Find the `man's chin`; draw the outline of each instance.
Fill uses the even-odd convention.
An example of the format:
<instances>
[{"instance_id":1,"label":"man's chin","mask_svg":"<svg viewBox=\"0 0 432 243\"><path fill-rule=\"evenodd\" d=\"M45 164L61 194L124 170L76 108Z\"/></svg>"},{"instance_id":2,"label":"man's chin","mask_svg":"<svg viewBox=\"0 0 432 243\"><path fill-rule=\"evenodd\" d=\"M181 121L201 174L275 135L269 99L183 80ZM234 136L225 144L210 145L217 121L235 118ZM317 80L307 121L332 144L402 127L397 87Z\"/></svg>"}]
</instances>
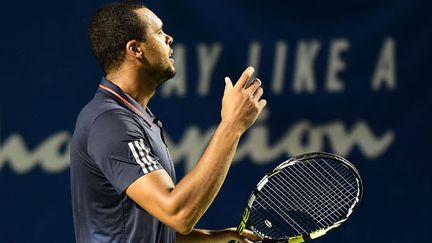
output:
<instances>
[{"instance_id":1,"label":"man's chin","mask_svg":"<svg viewBox=\"0 0 432 243\"><path fill-rule=\"evenodd\" d=\"M168 68L167 73L168 79L169 79L173 78L176 74L176 70L173 64Z\"/></svg>"},{"instance_id":2,"label":"man's chin","mask_svg":"<svg viewBox=\"0 0 432 243\"><path fill-rule=\"evenodd\" d=\"M176 70L173 65L172 67L171 65L171 67L167 69L164 73L163 78L159 79L162 81L158 84L162 84L164 83L170 79L172 79L176 74Z\"/></svg>"}]
</instances>

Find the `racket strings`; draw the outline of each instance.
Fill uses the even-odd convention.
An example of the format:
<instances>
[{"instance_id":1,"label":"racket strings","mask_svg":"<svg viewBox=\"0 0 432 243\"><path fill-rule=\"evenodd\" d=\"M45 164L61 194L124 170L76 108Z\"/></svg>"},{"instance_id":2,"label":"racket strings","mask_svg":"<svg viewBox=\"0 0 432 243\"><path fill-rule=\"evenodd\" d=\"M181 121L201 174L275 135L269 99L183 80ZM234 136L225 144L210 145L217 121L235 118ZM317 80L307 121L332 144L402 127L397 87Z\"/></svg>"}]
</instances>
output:
<instances>
[{"instance_id":1,"label":"racket strings","mask_svg":"<svg viewBox=\"0 0 432 243\"><path fill-rule=\"evenodd\" d=\"M286 194L274 191L271 187L267 187L272 191L270 195L275 195L277 202L282 202L289 207L285 207L286 212L283 213L284 219L288 218L295 222L298 222L297 226L298 225L302 231L303 230L302 234L305 234L314 230L325 226L321 224L316 224L316 221L305 212L309 212L315 209L310 208L305 204L301 204L295 203L305 200L298 197L296 198L289 196L292 193ZM294 193L291 195L299 195ZM272 207L272 203L268 206Z\"/></svg>"},{"instance_id":2,"label":"racket strings","mask_svg":"<svg viewBox=\"0 0 432 243\"><path fill-rule=\"evenodd\" d=\"M290 204L281 204L284 205L290 205L287 207L284 208L288 211L287 212L298 210L297 211L303 212L315 210L307 207L307 205L303 205L306 206L306 207L302 207L302 204L292 203ZM279 190L277 192L272 189L272 187L267 187L268 190L269 188L272 192L271 194L279 196L278 199L282 199L282 201L287 201L294 202L298 201L294 198L291 198L294 200L289 200L288 196L284 197L284 195L291 195L289 194L285 194ZM304 224L308 231L312 230L308 226L307 228L308 224ZM310 219L309 218L305 218L301 221L310 221ZM287 214L284 214L288 216L286 217L293 218ZM298 199L298 200L303 201L303 199L299 198ZM294 193L293 193L292 195L299 195ZM291 209L289 206L293 206ZM277 178L274 179L277 180Z\"/></svg>"},{"instance_id":3,"label":"racket strings","mask_svg":"<svg viewBox=\"0 0 432 243\"><path fill-rule=\"evenodd\" d=\"M312 161L320 167L319 170L312 162L310 167L304 166L309 172L311 172L320 183L317 183L317 185L320 185L327 189L329 189L332 193L330 194L329 191L327 190L326 193L329 193L331 197L337 208L333 207L333 210L328 210L328 208L323 208L326 210L320 210L324 213L320 215L323 215L327 212L333 212L338 216L344 216L343 213L348 211L343 208L346 206L350 206L355 198L356 192L350 191L346 186L341 184L339 179L346 181L343 177L337 179L324 168L316 161ZM344 167L341 168L346 171L348 175L352 176L348 169ZM330 216L332 221L337 220L330 215L332 214L328 214L325 216ZM308 176L314 179L314 176L310 175ZM342 211L342 213L338 214L337 211ZM337 174L341 177L340 173ZM321 173L322 170L325 173ZM321 176L315 176L319 174ZM306 172L306 176L308 175Z\"/></svg>"},{"instance_id":4,"label":"racket strings","mask_svg":"<svg viewBox=\"0 0 432 243\"><path fill-rule=\"evenodd\" d=\"M289 198L281 196L284 195L302 195L299 193L288 193L290 194L282 193L277 188L278 183L276 182L275 187L269 186L263 188L263 192L262 197L263 203L261 203L259 199L256 199L258 204L265 209L269 207L274 210L277 210L283 208L283 211L277 212L284 216L284 220L298 233L289 235L295 235L306 234L324 226L322 223L320 226L313 225L311 228L310 226L314 222L308 217L304 217L309 215L303 213L301 214L296 214L296 218L293 218L292 212L297 209L301 209L300 212L305 212L310 211L298 204L298 202L305 201L300 198L291 198L294 200L288 200L292 203L288 204L285 203ZM288 207L289 205L300 206L296 208ZM273 204L270 202L281 202ZM265 195L270 195L270 198ZM269 189L271 191L265 191ZM291 214L287 213L291 211ZM263 226L264 224L259 225ZM275 190L272 189L275 188Z\"/></svg>"},{"instance_id":5,"label":"racket strings","mask_svg":"<svg viewBox=\"0 0 432 243\"><path fill-rule=\"evenodd\" d=\"M294 235L301 234L301 232L297 230L297 228L292 225L293 223L289 221L284 220L292 229L292 233L291 231L287 231L280 229L275 225L272 224L270 227L265 223L265 220L268 220L268 215L267 217L259 213L260 211L267 210L266 207L259 202L258 201L256 205L254 205L255 209L251 215L251 221L253 226L251 228L260 234L266 236L270 236L275 239L280 238L286 238L290 235Z\"/></svg>"},{"instance_id":6,"label":"racket strings","mask_svg":"<svg viewBox=\"0 0 432 243\"><path fill-rule=\"evenodd\" d=\"M350 182L349 182L346 180L347 176L343 176L336 170L335 169L337 166L337 169L342 170L344 170L345 173L349 174L351 178L355 178L354 177L350 171L338 163L334 163L332 164L334 165L330 166L329 162L323 159L320 159L325 166L326 164L329 169L334 171L343 181L347 183L348 187L349 186L356 191L357 191L357 187L355 186ZM326 172L329 170L325 170ZM339 179L338 182L340 182ZM342 168L344 169L339 169ZM318 164L319 166L319 163Z\"/></svg>"},{"instance_id":7,"label":"racket strings","mask_svg":"<svg viewBox=\"0 0 432 243\"><path fill-rule=\"evenodd\" d=\"M344 187L343 184L335 185L334 181L338 182L339 181L325 170L325 169L321 167L321 170L318 169L314 166L309 167L305 167L310 173L314 174L317 180L314 180L315 183L331 191L331 193L327 190L325 190L321 193L326 193L330 195L334 204L339 203L339 208L351 204L353 198L349 197L355 194ZM328 212L328 210L323 210L322 213ZM322 170L328 173L321 173ZM304 176L308 176L306 172ZM314 178L310 174L309 177ZM333 209L337 209L334 206ZM333 210L336 212L339 210ZM316 176L318 174L321 176ZM327 174L327 176L325 175L323 174Z\"/></svg>"},{"instance_id":8,"label":"racket strings","mask_svg":"<svg viewBox=\"0 0 432 243\"><path fill-rule=\"evenodd\" d=\"M250 219L252 223L251 229L263 237L267 236L271 236L274 238L288 238L286 237L288 236L283 233L284 231L272 225L269 228L265 223L265 221L266 217L260 213L264 208L259 202L256 202L258 203L253 205L253 209L251 214ZM297 234L299 233L297 232L293 232Z\"/></svg>"},{"instance_id":9,"label":"racket strings","mask_svg":"<svg viewBox=\"0 0 432 243\"><path fill-rule=\"evenodd\" d=\"M318 183L313 177L309 175L309 173L299 167L302 170L300 171L294 166L293 166L293 172L304 175L303 177L293 176L287 169L282 172L287 176L282 178L285 182L285 184L289 184L291 186L300 185L305 186L310 188L305 188L306 192L302 190L303 193L307 195L318 195L313 202L315 207L311 207L316 210L309 210L309 212L313 212L312 215L315 216L326 207L319 207L328 203L330 208L336 209L334 205L336 205L337 201L346 199L337 194L331 187L326 187L327 183L324 183L321 179ZM300 181L294 182L289 178L301 178L301 183ZM337 195L339 199L336 199L334 195ZM289 182L285 180L286 177L289 181ZM329 193L329 188L332 193ZM310 169L309 172L313 173Z\"/></svg>"},{"instance_id":10,"label":"racket strings","mask_svg":"<svg viewBox=\"0 0 432 243\"><path fill-rule=\"evenodd\" d=\"M299 234L307 233L308 231L301 226L300 224L290 217L287 213L289 210L283 205L285 204L276 204L278 203L271 204L267 204L268 203L280 201L279 199L275 196L279 194L269 193L265 193L261 194L265 200L263 200L263 203L257 201L257 205L258 204L264 209L268 209L264 206L270 206L270 208L282 215L285 222L287 223ZM263 204L265 203L268 205Z\"/></svg>"},{"instance_id":11,"label":"racket strings","mask_svg":"<svg viewBox=\"0 0 432 243\"><path fill-rule=\"evenodd\" d=\"M335 213L341 211L343 216L347 216L342 213L347 213L350 206L352 206L357 194L357 187L354 187L353 184L356 184L355 178L352 174L347 168L343 167L339 167L340 170L344 170L347 176L343 176L337 171L333 168L340 165L336 163L333 163L333 167L329 165L326 160L321 159L322 163L328 165L326 166L336 173L336 175L331 175L330 171L321 166L318 161L314 161L321 169L320 171L314 167L316 171L322 175L324 179L328 181L330 185L337 188L337 186L330 180L328 176L342 188L340 191L345 198L340 197L340 193L338 196L341 200L340 203L339 208L336 209ZM351 183L347 181L346 177L350 177L352 182ZM320 173L322 170L327 176ZM347 199L349 200L344 200L344 198ZM354 191L351 190L354 189Z\"/></svg>"},{"instance_id":12,"label":"racket strings","mask_svg":"<svg viewBox=\"0 0 432 243\"><path fill-rule=\"evenodd\" d=\"M271 177L271 178L258 194L253 206L258 214L251 213L251 219L254 229L265 235L270 235L274 238L280 238L297 235L305 235L318 229L327 227L342 219L347 213L352 206L358 192L356 179L350 170L334 162L330 164L328 161L322 159L317 161L315 160L306 161L286 167L279 173ZM276 229L270 226L265 223L266 217L259 213L262 210L266 210L270 215L277 214L290 226L288 232L283 232L287 229Z\"/></svg>"},{"instance_id":13,"label":"racket strings","mask_svg":"<svg viewBox=\"0 0 432 243\"><path fill-rule=\"evenodd\" d=\"M297 204L303 212L310 212L309 215L313 217L316 221L317 215L320 209L325 207L325 203L328 202L333 202L325 199L326 196L328 200L328 194L319 193L315 190L310 187L309 188L314 191L313 193L307 192L306 192L300 187L299 187L302 192L300 193L294 186L294 190L298 193L290 193L285 195L309 195L309 197L304 199L306 199L306 201L298 197L296 199L292 197L295 200L291 201L290 201L292 205L296 206ZM296 184L297 183L304 183L304 185L310 185L307 183L298 181L294 181L289 178L291 177L279 177L274 179L279 181L279 182L286 183ZM316 201L317 203L315 204L307 203L310 202ZM313 195L315 195L315 198L313 198ZM301 207L304 205L306 207ZM303 204L302 206L302 202L304 202ZM282 179L284 182L281 181ZM325 225L320 225L323 226Z\"/></svg>"},{"instance_id":14,"label":"racket strings","mask_svg":"<svg viewBox=\"0 0 432 243\"><path fill-rule=\"evenodd\" d=\"M343 185L341 184L339 179L338 179L330 173L329 172L328 170L321 166L319 162L314 160L310 162L310 166L303 166L311 172L314 173L311 169L315 170L315 174L316 172L322 176L316 178L320 179L324 186L325 185L326 185L332 189L332 188L339 191L335 191L342 194L347 193L351 194L352 192ZM319 169L314 166L312 166L315 161L316 166L317 164L319 168ZM338 172L339 177L344 180L345 180L344 176L343 178ZM345 171L349 172L345 167ZM323 181L326 180L329 184ZM320 172L323 170L324 174ZM336 184L333 182L335 182L339 185L334 185ZM322 178L324 179L322 181L321 178ZM330 178L331 179L333 180L331 182ZM351 186L350 184L347 185ZM326 174L328 175L323 175Z\"/></svg>"},{"instance_id":15,"label":"racket strings","mask_svg":"<svg viewBox=\"0 0 432 243\"><path fill-rule=\"evenodd\" d=\"M296 192L283 194L281 195L286 195L287 199L291 198L290 202L294 207L298 205L297 209L301 209L304 212L316 212L320 209L319 205L307 203L314 200L318 202L318 203L322 205L323 200L323 197L319 195L326 195L324 194L314 193L310 193L310 191L306 192L300 187L297 187L300 189L296 189L296 187L292 187L295 191ZM275 181L279 182L277 183L292 184L290 185L304 183L304 185L309 185L309 184L302 181L301 182L293 177L295 181L291 180L290 177L286 177L278 176L280 177L275 177ZM311 216L314 216L314 213L312 213ZM294 199L294 196L298 197ZM298 191L300 190L301 192ZM302 197L304 198L299 198Z\"/></svg>"},{"instance_id":16,"label":"racket strings","mask_svg":"<svg viewBox=\"0 0 432 243\"><path fill-rule=\"evenodd\" d=\"M283 203L283 201L287 201L291 202L287 205L292 205L294 210L298 210L306 215L310 217L314 220L314 224L311 230L315 230L319 228L323 228L331 225L331 222L326 222L323 224L317 220L317 216L309 212L316 212L323 209L319 205L315 205L307 203L315 199L311 197L306 197L303 195L313 195L312 193L306 192L299 187L299 191L294 187L295 192L290 190L290 193L285 193L280 190L274 191L270 185L268 188L277 195L280 195L280 200L281 198ZM274 178L275 182L279 182L274 185L276 189L278 184L289 184L293 185L294 184L305 183L303 182L296 182L289 179L291 177L287 177L289 182L284 179L284 177L279 176ZM319 200L319 198L315 198L318 203L319 203L323 200ZM310 219L305 221L310 223ZM294 195L295 197L290 196Z\"/></svg>"},{"instance_id":17,"label":"racket strings","mask_svg":"<svg viewBox=\"0 0 432 243\"><path fill-rule=\"evenodd\" d=\"M263 193L261 198L257 198L255 206L258 205L258 210L254 210L253 212L258 212L261 210L267 210L269 208L281 215L286 223L291 226L291 230L285 231L279 229L277 234L273 233L271 234L273 226L270 229L263 221L267 219L261 215L257 217L252 213L251 221L255 226L253 229L264 235L271 236L275 239L280 239L287 238L286 234L290 236L299 235L305 235L319 228L323 228L321 224L321 227L313 226L315 227L310 227L311 221L310 219L304 217L306 214L300 214L294 219L291 214L286 213L292 211L292 208L282 207L284 208L281 212L281 205L275 204L273 205L268 203L280 201L284 198L276 196L281 194L273 192L271 193Z\"/></svg>"},{"instance_id":18,"label":"racket strings","mask_svg":"<svg viewBox=\"0 0 432 243\"><path fill-rule=\"evenodd\" d=\"M324 204L325 202L334 203L335 199L333 195L328 193L328 189L332 191L334 191L330 188L324 188L322 185L324 183L318 183L313 177L309 178L307 177L308 173L303 170L302 171L303 175L304 173L304 178L302 177L297 177L292 175L289 171L290 170L284 170L286 171L281 172L285 174L287 179L291 181L290 186L300 185L308 187L310 189L305 188L306 192L304 190L303 192L310 195L317 195L316 198L318 203ZM297 181L297 183L292 183L292 180L289 178L294 178L294 179L298 178L302 181ZM299 172L296 168L292 168L296 171L294 172ZM315 205L315 210L320 205ZM283 178L286 183L287 181ZM320 186L321 188L318 187Z\"/></svg>"}]
</instances>

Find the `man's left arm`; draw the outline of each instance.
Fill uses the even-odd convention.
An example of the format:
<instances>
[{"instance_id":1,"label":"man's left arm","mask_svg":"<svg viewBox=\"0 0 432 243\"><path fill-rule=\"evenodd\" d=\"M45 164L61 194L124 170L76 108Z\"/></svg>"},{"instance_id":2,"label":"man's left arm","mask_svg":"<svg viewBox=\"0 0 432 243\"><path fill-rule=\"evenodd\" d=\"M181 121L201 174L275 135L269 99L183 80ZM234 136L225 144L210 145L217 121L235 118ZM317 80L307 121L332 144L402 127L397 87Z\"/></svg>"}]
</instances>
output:
<instances>
[{"instance_id":1,"label":"man's left arm","mask_svg":"<svg viewBox=\"0 0 432 243\"><path fill-rule=\"evenodd\" d=\"M243 231L242 236L237 233L235 228L229 228L222 230L216 230L194 229L190 234L184 235L180 234L176 234L177 239L176 240L177 243L190 243L194 242L207 243L226 243L232 240L236 240L242 243L248 243L260 240L260 238L255 235L250 231L246 230Z\"/></svg>"}]
</instances>

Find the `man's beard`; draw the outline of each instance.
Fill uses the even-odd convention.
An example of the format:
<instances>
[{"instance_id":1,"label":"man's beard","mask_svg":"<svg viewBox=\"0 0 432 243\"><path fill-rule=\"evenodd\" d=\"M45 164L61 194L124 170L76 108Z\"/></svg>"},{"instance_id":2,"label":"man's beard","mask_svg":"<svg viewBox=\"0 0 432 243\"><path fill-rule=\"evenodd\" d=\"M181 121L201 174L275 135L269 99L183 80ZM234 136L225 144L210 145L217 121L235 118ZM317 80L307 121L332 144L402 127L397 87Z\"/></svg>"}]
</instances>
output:
<instances>
[{"instance_id":1,"label":"man's beard","mask_svg":"<svg viewBox=\"0 0 432 243\"><path fill-rule=\"evenodd\" d=\"M159 86L175 76L176 75L176 71L174 67L175 66L170 65L169 67L163 70L154 68L156 69L151 70L152 75L156 81L157 86Z\"/></svg>"},{"instance_id":2,"label":"man's beard","mask_svg":"<svg viewBox=\"0 0 432 243\"><path fill-rule=\"evenodd\" d=\"M171 65L170 67L165 70L165 71L160 73L160 82L157 83L160 85L164 83L170 79L172 79L176 74L176 70Z\"/></svg>"}]
</instances>

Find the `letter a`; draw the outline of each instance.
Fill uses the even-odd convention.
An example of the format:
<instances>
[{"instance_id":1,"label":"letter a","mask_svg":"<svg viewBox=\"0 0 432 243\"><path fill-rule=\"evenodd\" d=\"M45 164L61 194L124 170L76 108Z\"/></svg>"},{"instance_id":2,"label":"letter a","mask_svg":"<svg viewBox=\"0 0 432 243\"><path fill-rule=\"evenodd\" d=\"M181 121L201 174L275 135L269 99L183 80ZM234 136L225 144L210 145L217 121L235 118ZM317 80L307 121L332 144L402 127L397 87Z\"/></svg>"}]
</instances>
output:
<instances>
[{"instance_id":1,"label":"letter a","mask_svg":"<svg viewBox=\"0 0 432 243\"><path fill-rule=\"evenodd\" d=\"M396 56L395 52L396 52L395 46L396 46L395 42L393 38L387 38L384 42L379 58L376 65L373 77L371 82L372 90L377 92L382 86L386 85L389 90L394 90L396 86Z\"/></svg>"}]
</instances>

